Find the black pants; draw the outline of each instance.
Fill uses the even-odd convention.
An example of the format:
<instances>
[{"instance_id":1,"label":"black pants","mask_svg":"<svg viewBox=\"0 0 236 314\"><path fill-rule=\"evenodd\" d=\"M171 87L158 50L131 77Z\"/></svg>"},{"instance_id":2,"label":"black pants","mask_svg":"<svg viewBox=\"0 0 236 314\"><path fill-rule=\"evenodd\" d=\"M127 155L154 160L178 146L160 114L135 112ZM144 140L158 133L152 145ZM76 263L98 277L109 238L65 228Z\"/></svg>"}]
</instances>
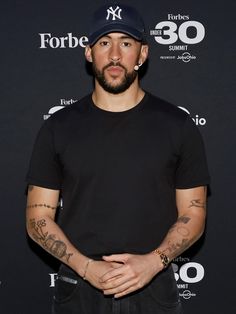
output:
<instances>
[{"instance_id":1,"label":"black pants","mask_svg":"<svg viewBox=\"0 0 236 314\"><path fill-rule=\"evenodd\" d=\"M64 265L60 269L56 283L53 304L53 314L181 314L183 313L173 272L171 266L156 276L148 285L132 294L129 295L122 298L116 299L112 296L104 296L102 292L92 286L86 281L82 279Z\"/></svg>"}]
</instances>

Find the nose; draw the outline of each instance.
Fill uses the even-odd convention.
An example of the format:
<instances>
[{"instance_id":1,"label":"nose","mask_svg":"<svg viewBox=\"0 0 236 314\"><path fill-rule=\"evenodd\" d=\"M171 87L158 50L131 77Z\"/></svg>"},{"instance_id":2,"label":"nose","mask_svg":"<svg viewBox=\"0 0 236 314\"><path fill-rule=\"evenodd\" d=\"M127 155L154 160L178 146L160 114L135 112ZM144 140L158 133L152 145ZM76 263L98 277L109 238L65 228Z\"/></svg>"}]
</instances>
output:
<instances>
[{"instance_id":1,"label":"nose","mask_svg":"<svg viewBox=\"0 0 236 314\"><path fill-rule=\"evenodd\" d=\"M118 44L117 43L113 43L110 50L110 54L109 56L111 61L116 62L120 61L121 56L120 52L120 48Z\"/></svg>"}]
</instances>

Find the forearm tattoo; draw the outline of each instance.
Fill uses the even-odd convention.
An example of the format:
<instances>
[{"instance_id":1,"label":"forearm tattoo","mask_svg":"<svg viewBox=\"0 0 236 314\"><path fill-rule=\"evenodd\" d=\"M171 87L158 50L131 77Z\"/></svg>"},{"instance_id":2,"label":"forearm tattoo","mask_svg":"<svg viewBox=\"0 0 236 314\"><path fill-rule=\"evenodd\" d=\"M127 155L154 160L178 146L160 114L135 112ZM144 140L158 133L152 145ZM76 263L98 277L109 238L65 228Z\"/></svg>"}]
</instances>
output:
<instances>
[{"instance_id":1,"label":"forearm tattoo","mask_svg":"<svg viewBox=\"0 0 236 314\"><path fill-rule=\"evenodd\" d=\"M167 236L169 239L167 243L167 248L163 251L167 254L171 255L174 253L176 256L180 254L189 247L191 242L188 237L190 234L189 228L185 225L187 225L191 219L191 218L185 215L179 217L174 225L170 228ZM172 239L171 238L174 231L181 236L181 238L176 240Z\"/></svg>"},{"instance_id":2,"label":"forearm tattoo","mask_svg":"<svg viewBox=\"0 0 236 314\"><path fill-rule=\"evenodd\" d=\"M33 208L40 207L44 207L49 208L53 210L56 210L57 208L57 206L55 207L52 206L44 203L45 204L40 203L42 204L34 204L30 205L32 204L26 206L28 209Z\"/></svg>"},{"instance_id":3,"label":"forearm tattoo","mask_svg":"<svg viewBox=\"0 0 236 314\"><path fill-rule=\"evenodd\" d=\"M177 222L180 222L186 224L191 220L191 218L186 216L180 216L177 220Z\"/></svg>"},{"instance_id":4,"label":"forearm tattoo","mask_svg":"<svg viewBox=\"0 0 236 314\"><path fill-rule=\"evenodd\" d=\"M56 235L52 234L49 234L45 229L47 225L46 220L44 219L37 220L33 219L30 219L30 227L32 231L32 235L36 242L37 242L43 246L46 250L56 257L60 259L64 258L68 263L70 258L73 254L74 253L67 253L67 248L66 244L62 241L56 239Z\"/></svg>"},{"instance_id":5,"label":"forearm tattoo","mask_svg":"<svg viewBox=\"0 0 236 314\"><path fill-rule=\"evenodd\" d=\"M179 234L180 232L180 235L182 230L182 233L185 233L185 236L189 234L189 232L187 228L180 225L180 224L184 224L186 225L191 219L190 217L186 216L182 216L178 218L176 222L169 230L168 234L172 233L173 231L177 230L177 232L180 230Z\"/></svg>"},{"instance_id":6,"label":"forearm tattoo","mask_svg":"<svg viewBox=\"0 0 236 314\"><path fill-rule=\"evenodd\" d=\"M188 226L187 226L191 218L185 215L179 217L174 225L170 228L168 233L167 236L167 247L163 252L170 255L174 255L174 257L179 255L187 249L191 245L192 241L192 239L190 235L190 230ZM205 210L206 210L206 202L201 199L192 199L189 204L188 208L194 208L192 207L201 208ZM206 188L205 186L204 191L206 194ZM175 235L172 234L175 232ZM176 240L175 238L176 235Z\"/></svg>"},{"instance_id":7,"label":"forearm tattoo","mask_svg":"<svg viewBox=\"0 0 236 314\"><path fill-rule=\"evenodd\" d=\"M202 201L199 199L193 199L195 200L191 200L190 203L189 208L196 207L206 209L206 203Z\"/></svg>"},{"instance_id":8,"label":"forearm tattoo","mask_svg":"<svg viewBox=\"0 0 236 314\"><path fill-rule=\"evenodd\" d=\"M175 256L177 256L187 249L190 246L191 242L189 239L185 238L182 239L178 241L174 242L172 241L174 240L169 240L168 242L168 246L163 252L167 254L168 255L170 255L174 253Z\"/></svg>"}]
</instances>

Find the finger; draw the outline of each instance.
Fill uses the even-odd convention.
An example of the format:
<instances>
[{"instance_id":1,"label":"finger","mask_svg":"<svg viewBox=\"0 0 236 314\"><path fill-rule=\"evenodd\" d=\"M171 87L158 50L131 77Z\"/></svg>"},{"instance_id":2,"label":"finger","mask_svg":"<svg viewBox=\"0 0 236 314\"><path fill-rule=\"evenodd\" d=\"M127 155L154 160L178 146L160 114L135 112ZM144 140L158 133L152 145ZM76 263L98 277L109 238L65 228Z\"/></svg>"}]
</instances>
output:
<instances>
[{"instance_id":1,"label":"finger","mask_svg":"<svg viewBox=\"0 0 236 314\"><path fill-rule=\"evenodd\" d=\"M112 254L114 255L104 256L103 255L103 260L110 262L118 262L123 263L127 262L128 256L128 254Z\"/></svg>"},{"instance_id":2,"label":"finger","mask_svg":"<svg viewBox=\"0 0 236 314\"><path fill-rule=\"evenodd\" d=\"M131 293L139 289L141 289L136 285L132 286L131 285L128 289L121 291L123 292L116 293L114 294L114 298L119 298L129 294L130 293Z\"/></svg>"},{"instance_id":3,"label":"finger","mask_svg":"<svg viewBox=\"0 0 236 314\"><path fill-rule=\"evenodd\" d=\"M127 281L121 285L117 286L116 287L105 290L103 290L104 295L118 295L122 293L125 293L125 291L129 291L130 288L135 286L136 282L137 281L128 281L130 280Z\"/></svg>"},{"instance_id":4,"label":"finger","mask_svg":"<svg viewBox=\"0 0 236 314\"><path fill-rule=\"evenodd\" d=\"M107 272L100 277L99 281L100 283L104 283L109 281L117 277L118 276L122 276L124 272L124 266L120 266L122 267L115 268Z\"/></svg>"},{"instance_id":5,"label":"finger","mask_svg":"<svg viewBox=\"0 0 236 314\"><path fill-rule=\"evenodd\" d=\"M113 289L115 289L125 284L132 279L127 276L118 276L116 277L111 280L107 281L103 283L101 283L101 286L103 291Z\"/></svg>"},{"instance_id":6,"label":"finger","mask_svg":"<svg viewBox=\"0 0 236 314\"><path fill-rule=\"evenodd\" d=\"M111 262L110 265L114 268L120 268L123 264L124 263Z\"/></svg>"}]
</instances>

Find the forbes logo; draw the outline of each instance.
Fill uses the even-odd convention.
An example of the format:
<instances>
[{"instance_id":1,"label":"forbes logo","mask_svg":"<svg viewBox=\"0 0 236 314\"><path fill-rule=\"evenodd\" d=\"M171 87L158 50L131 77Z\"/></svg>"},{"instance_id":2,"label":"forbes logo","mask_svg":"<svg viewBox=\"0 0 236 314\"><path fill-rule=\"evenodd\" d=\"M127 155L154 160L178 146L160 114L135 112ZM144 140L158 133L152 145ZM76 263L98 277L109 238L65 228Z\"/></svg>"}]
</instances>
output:
<instances>
[{"instance_id":1,"label":"forbes logo","mask_svg":"<svg viewBox=\"0 0 236 314\"><path fill-rule=\"evenodd\" d=\"M40 39L40 49L53 48L53 49L62 48L75 48L79 46L83 48L86 46L88 42L88 38L85 36L83 36L79 38L75 36L72 35L72 33L67 33L67 36L58 37L54 36L53 37L51 33L39 33Z\"/></svg>"}]
</instances>

